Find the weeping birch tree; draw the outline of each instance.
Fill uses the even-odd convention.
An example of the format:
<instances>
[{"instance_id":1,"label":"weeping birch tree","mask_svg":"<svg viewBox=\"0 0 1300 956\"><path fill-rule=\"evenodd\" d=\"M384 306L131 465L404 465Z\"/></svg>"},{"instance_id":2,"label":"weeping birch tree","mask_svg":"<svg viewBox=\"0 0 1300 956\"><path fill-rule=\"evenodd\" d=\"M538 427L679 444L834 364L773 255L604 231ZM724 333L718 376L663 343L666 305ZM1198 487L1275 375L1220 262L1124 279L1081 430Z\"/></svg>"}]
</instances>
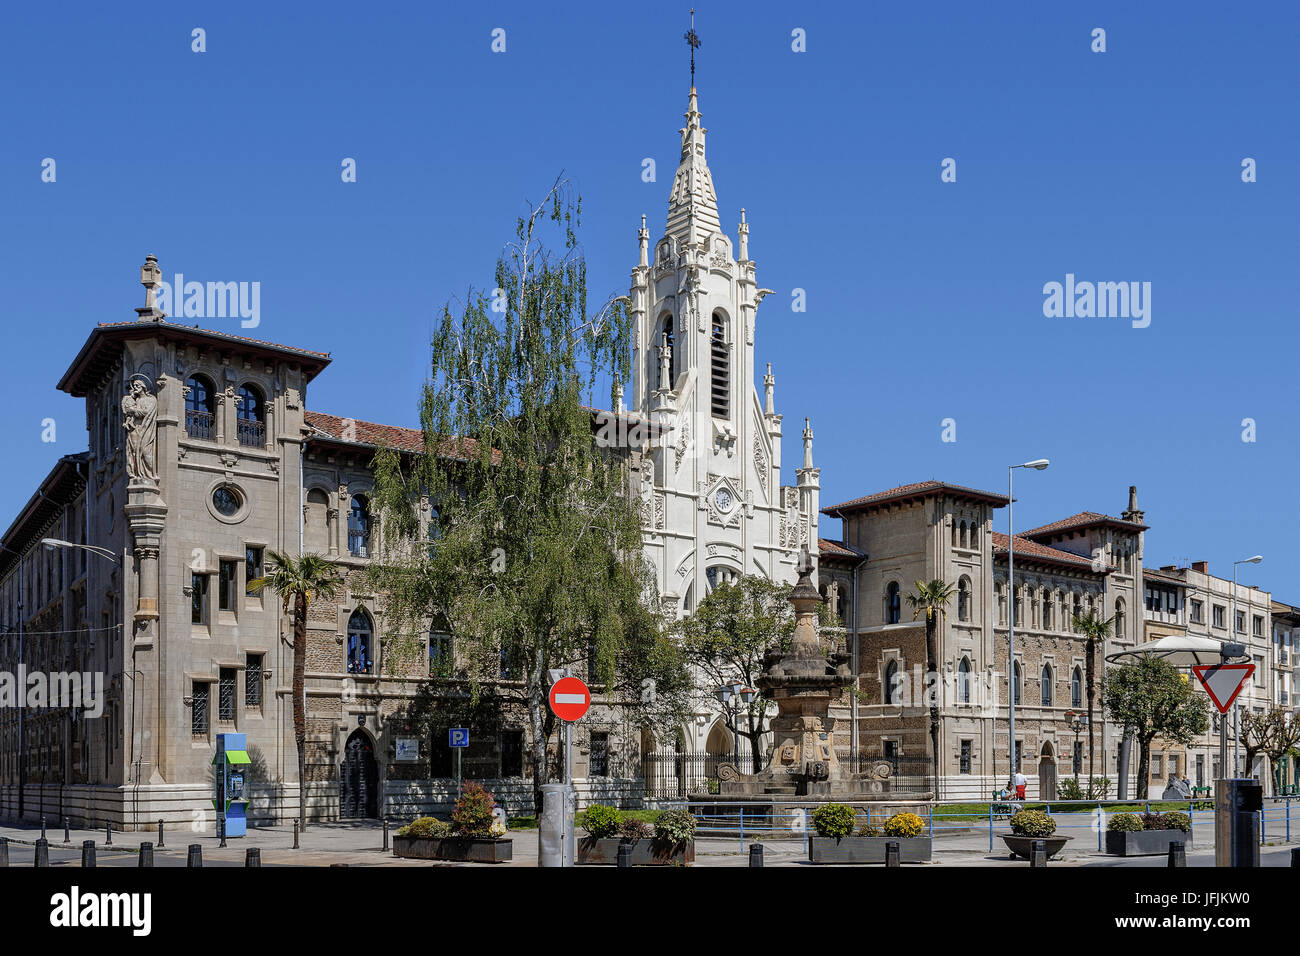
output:
<instances>
[{"instance_id":1,"label":"weeping birch tree","mask_svg":"<svg viewBox=\"0 0 1300 956\"><path fill-rule=\"evenodd\" d=\"M414 453L383 449L376 456L376 493L387 537L399 543L372 574L391 611L415 633L419 621L438 620L454 637L456 662L473 695L487 682L520 684L528 719L535 800L541 810L540 786L548 780L547 742L555 723L547 705L548 670L572 664L594 672L600 691L650 724L678 718L690 684L679 653L663 631L651 569L641 555L641 522L629 493L624 457L594 441L592 411L583 404L599 386L614 389L630 375L630 320L618 298L589 311L586 267L578 240L580 201L562 178L517 223L514 237L497 262L493 294L471 293L463 304L445 307L431 337L431 371L419 405L424 448Z\"/></svg>"}]
</instances>

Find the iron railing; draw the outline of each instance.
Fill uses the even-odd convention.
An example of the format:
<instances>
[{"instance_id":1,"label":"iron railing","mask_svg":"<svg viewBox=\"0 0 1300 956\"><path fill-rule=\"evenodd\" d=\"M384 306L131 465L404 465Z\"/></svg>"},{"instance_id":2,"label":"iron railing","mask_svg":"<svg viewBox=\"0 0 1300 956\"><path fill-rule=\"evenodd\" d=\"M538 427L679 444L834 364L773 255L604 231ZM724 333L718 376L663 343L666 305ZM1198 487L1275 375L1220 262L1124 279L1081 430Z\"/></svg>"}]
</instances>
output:
<instances>
[{"instance_id":1,"label":"iron railing","mask_svg":"<svg viewBox=\"0 0 1300 956\"><path fill-rule=\"evenodd\" d=\"M734 765L742 775L756 772L752 753L746 745L743 750L734 759L732 754L686 754L660 753L644 754L641 759L641 775L647 797L663 799L684 799L693 794L719 794L719 769L724 765ZM932 768L928 759L864 753L855 754L851 749L836 748L836 757L843 771L848 773L865 772L881 762L890 764L889 789L895 792L923 792L930 789ZM758 762L757 771L763 770L771 759L770 753Z\"/></svg>"},{"instance_id":2,"label":"iron railing","mask_svg":"<svg viewBox=\"0 0 1300 956\"><path fill-rule=\"evenodd\" d=\"M237 423L237 432L238 442L242 445L254 447L261 447L265 445L265 424L261 421L240 419Z\"/></svg>"},{"instance_id":3,"label":"iron railing","mask_svg":"<svg viewBox=\"0 0 1300 956\"><path fill-rule=\"evenodd\" d=\"M211 412L199 410L186 410L186 432L191 437L209 441L215 439L215 416Z\"/></svg>"}]
</instances>

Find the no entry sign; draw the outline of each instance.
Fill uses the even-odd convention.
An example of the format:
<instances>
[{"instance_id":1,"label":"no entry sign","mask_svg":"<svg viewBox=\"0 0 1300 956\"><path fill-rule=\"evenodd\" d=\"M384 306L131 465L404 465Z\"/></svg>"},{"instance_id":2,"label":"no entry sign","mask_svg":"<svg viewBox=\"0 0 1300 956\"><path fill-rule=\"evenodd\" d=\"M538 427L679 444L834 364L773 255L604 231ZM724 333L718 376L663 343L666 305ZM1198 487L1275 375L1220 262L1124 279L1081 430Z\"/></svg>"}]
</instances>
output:
<instances>
[{"instance_id":1,"label":"no entry sign","mask_svg":"<svg viewBox=\"0 0 1300 956\"><path fill-rule=\"evenodd\" d=\"M1212 701L1221 714L1226 714L1234 701L1256 669L1254 664L1195 665L1192 670L1205 688Z\"/></svg>"},{"instance_id":2,"label":"no entry sign","mask_svg":"<svg viewBox=\"0 0 1300 956\"><path fill-rule=\"evenodd\" d=\"M552 686L549 695L549 704L556 716L565 721L576 721L586 714L590 706L590 691L583 681L575 677L563 677Z\"/></svg>"}]
</instances>

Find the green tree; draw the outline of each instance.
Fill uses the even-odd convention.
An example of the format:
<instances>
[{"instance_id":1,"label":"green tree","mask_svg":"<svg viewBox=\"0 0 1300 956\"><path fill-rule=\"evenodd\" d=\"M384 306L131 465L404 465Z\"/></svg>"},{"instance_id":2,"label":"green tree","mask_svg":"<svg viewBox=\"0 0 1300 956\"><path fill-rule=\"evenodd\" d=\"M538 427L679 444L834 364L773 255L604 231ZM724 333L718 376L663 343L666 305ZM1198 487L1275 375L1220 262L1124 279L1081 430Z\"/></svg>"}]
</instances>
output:
<instances>
[{"instance_id":1,"label":"green tree","mask_svg":"<svg viewBox=\"0 0 1300 956\"><path fill-rule=\"evenodd\" d=\"M641 521L631 499L624 448L604 447L593 438L593 414L582 400L602 382L613 392L629 375L630 327L622 301L614 300L588 314L586 267L578 241L580 203L563 180L557 180L540 204L530 207L496 265L493 296L472 292L463 306L444 308L431 340L431 374L419 402L424 447L409 453L385 447L376 454L376 499L392 546L370 574L405 633L417 634L422 620L446 621L472 691L504 677L521 686L528 714L535 800L548 777L547 744L555 723L546 703L549 669L589 662L610 701L633 707L651 723L682 712L689 682L679 654L663 632L651 570L641 555ZM553 233L563 248L554 252L546 240Z\"/></svg>"},{"instance_id":2,"label":"green tree","mask_svg":"<svg viewBox=\"0 0 1300 956\"><path fill-rule=\"evenodd\" d=\"M1074 616L1075 630L1085 636L1085 689L1087 705L1088 729L1088 771L1090 779L1095 772L1094 757L1094 727L1095 665L1098 646L1105 647L1105 642L1109 639L1114 622L1114 617L1104 619L1092 610L1086 614Z\"/></svg>"},{"instance_id":3,"label":"green tree","mask_svg":"<svg viewBox=\"0 0 1300 956\"><path fill-rule=\"evenodd\" d=\"M761 576L745 575L733 583L719 584L703 599L691 615L679 622L682 648L689 663L699 670L712 687L737 680L754 689L763 668L765 654L771 651L783 652L789 648L794 630L794 613L789 601L791 586L776 584ZM749 740L755 772L763 765L762 741L771 701L759 691L750 703L732 712L724 707L724 721L731 732Z\"/></svg>"},{"instance_id":4,"label":"green tree","mask_svg":"<svg viewBox=\"0 0 1300 956\"><path fill-rule=\"evenodd\" d=\"M1240 723L1241 743L1246 752L1245 773L1251 773L1256 756L1262 753L1269 757L1275 783L1280 782L1280 763L1300 741L1300 720L1295 719L1287 708L1274 707L1262 713L1243 712Z\"/></svg>"},{"instance_id":5,"label":"green tree","mask_svg":"<svg viewBox=\"0 0 1300 956\"><path fill-rule=\"evenodd\" d=\"M954 587L941 579L928 581L918 580L914 583L915 591L907 596L908 603L914 610L913 621L924 613L925 623L927 666L927 696L929 700L930 730L935 798L939 798L940 776L940 761L939 738L940 717L938 694L937 628L945 612Z\"/></svg>"},{"instance_id":6,"label":"green tree","mask_svg":"<svg viewBox=\"0 0 1300 956\"><path fill-rule=\"evenodd\" d=\"M1174 666L1159 658L1144 655L1137 662L1108 670L1103 683L1103 694L1107 716L1122 728L1132 728L1139 744L1138 799L1147 798L1151 740L1158 736L1172 744L1185 746L1207 730L1209 723L1209 702Z\"/></svg>"},{"instance_id":7,"label":"green tree","mask_svg":"<svg viewBox=\"0 0 1300 956\"><path fill-rule=\"evenodd\" d=\"M306 759L305 672L307 652L307 616L309 603L316 598L328 600L334 597L343 582L337 568L323 556L309 553L296 557L279 551L270 551L268 555L268 569L264 576L248 582L248 589L254 593L269 589L281 597L285 614L289 612L292 604L293 660L292 688L293 700L293 722L298 764L299 798L299 824L301 829L306 829Z\"/></svg>"}]
</instances>

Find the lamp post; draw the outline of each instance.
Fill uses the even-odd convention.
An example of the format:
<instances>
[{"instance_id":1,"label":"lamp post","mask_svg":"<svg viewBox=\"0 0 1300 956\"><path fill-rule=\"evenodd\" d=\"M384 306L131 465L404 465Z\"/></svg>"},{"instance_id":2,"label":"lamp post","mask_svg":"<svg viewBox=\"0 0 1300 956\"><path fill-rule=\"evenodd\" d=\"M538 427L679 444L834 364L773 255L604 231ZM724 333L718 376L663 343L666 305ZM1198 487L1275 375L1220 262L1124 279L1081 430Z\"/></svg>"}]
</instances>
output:
<instances>
[{"instance_id":1,"label":"lamp post","mask_svg":"<svg viewBox=\"0 0 1300 956\"><path fill-rule=\"evenodd\" d=\"M1019 761L1019 755L1015 737L1015 679L1014 636L1016 594L1014 582L1014 569L1013 476L1015 468L1026 468L1040 471L1046 469L1051 462L1047 459L1037 459L1023 464L1008 466L1008 578L1009 600L1008 633L1009 725L1009 778L1013 784Z\"/></svg>"},{"instance_id":2,"label":"lamp post","mask_svg":"<svg viewBox=\"0 0 1300 956\"><path fill-rule=\"evenodd\" d=\"M1233 773L1229 774L1227 770L1227 715L1220 715L1220 765L1223 778L1236 777L1240 772L1236 765L1239 758L1239 737L1234 728L1234 762ZM1236 636L1237 630L1237 588L1238 566L1245 563L1256 564L1261 563L1263 559L1261 555L1256 555L1233 563L1233 589L1231 599L1230 637L1227 643L1232 644L1238 643Z\"/></svg>"},{"instance_id":3,"label":"lamp post","mask_svg":"<svg viewBox=\"0 0 1300 956\"><path fill-rule=\"evenodd\" d=\"M733 763L739 770L739 738L738 715L739 704L743 701L747 705L752 702L757 693L756 689L742 685L739 681L733 681L719 685L714 692L715 698L723 705L724 711L730 711L733 734Z\"/></svg>"},{"instance_id":4,"label":"lamp post","mask_svg":"<svg viewBox=\"0 0 1300 956\"><path fill-rule=\"evenodd\" d=\"M47 548L81 549L108 559L120 565L120 558L113 552L108 549L97 546L66 541L61 539L47 538L42 538L40 543Z\"/></svg>"},{"instance_id":5,"label":"lamp post","mask_svg":"<svg viewBox=\"0 0 1300 956\"><path fill-rule=\"evenodd\" d=\"M1069 721L1075 736L1075 745L1072 760L1074 767L1074 779L1077 786L1078 782L1079 768L1081 761L1077 756L1079 749L1079 737L1083 728L1087 727L1089 722L1087 715L1071 710L1066 712L1065 716Z\"/></svg>"}]
</instances>

